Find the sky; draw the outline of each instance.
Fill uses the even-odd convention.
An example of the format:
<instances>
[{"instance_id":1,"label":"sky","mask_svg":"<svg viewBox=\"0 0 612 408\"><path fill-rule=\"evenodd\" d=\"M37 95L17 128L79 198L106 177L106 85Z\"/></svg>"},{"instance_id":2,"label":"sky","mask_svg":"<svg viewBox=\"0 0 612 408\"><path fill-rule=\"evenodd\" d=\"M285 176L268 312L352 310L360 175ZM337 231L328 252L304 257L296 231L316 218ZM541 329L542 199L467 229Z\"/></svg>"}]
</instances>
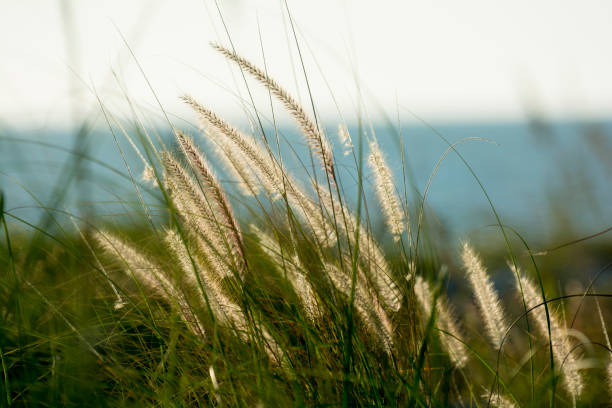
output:
<instances>
[{"instance_id":1,"label":"sky","mask_svg":"<svg viewBox=\"0 0 612 408\"><path fill-rule=\"evenodd\" d=\"M359 114L372 118L417 116L429 121L512 121L525 119L527 112L555 119L609 119L612 115L612 23L612 3L605 1L530 1L494 2L481 0L437 1L287 0L305 70L304 74L284 1L256 0L106 1L0 1L0 91L0 126L46 128L67 126L88 116L100 123L100 104L119 119L131 117L128 99L143 118L160 124L165 121L164 111L172 122L193 119L179 97L187 93L231 120L242 120L249 99L241 73L208 45L214 41L229 47L228 33L237 52L263 67L306 106L310 107L309 87L318 113L327 120L352 120ZM267 116L271 114L266 93L257 84L248 81L254 102Z\"/></svg>"}]
</instances>

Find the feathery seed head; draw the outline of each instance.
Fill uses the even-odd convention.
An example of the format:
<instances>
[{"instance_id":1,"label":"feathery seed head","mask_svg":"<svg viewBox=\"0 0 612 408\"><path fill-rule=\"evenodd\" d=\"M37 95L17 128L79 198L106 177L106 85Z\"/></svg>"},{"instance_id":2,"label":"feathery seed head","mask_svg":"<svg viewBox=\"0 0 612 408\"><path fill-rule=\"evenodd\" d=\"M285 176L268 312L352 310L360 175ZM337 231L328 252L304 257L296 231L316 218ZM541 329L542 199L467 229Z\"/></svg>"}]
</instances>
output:
<instances>
[{"instance_id":1,"label":"feathery seed head","mask_svg":"<svg viewBox=\"0 0 612 408\"><path fill-rule=\"evenodd\" d=\"M164 271L158 266L148 260L145 256L122 239L108 232L94 232L94 239L110 254L122 260L136 279L146 288L159 296L169 303L178 305L181 316L185 322L195 335L204 339L206 338L205 332L198 318L194 314L184 296L168 278L164 275Z\"/></svg>"},{"instance_id":2,"label":"feathery seed head","mask_svg":"<svg viewBox=\"0 0 612 408\"><path fill-rule=\"evenodd\" d=\"M350 154L353 148L352 140L349 132L347 128L344 124L339 124L338 127L338 135L341 145L345 151L343 153L345 157L346 156Z\"/></svg>"},{"instance_id":3,"label":"feathery seed head","mask_svg":"<svg viewBox=\"0 0 612 408\"><path fill-rule=\"evenodd\" d=\"M148 289L161 296L166 297L168 288L170 284L161 273L161 268L151 262L139 251L135 249L123 239L114 234L107 231L94 231L93 236L94 240L110 255L121 261L139 282Z\"/></svg>"},{"instance_id":4,"label":"feathery seed head","mask_svg":"<svg viewBox=\"0 0 612 408\"><path fill-rule=\"evenodd\" d=\"M482 397L483 401L490 402L490 406L497 408L516 408L516 404L506 397L498 393L494 393L491 397L487 391Z\"/></svg>"},{"instance_id":5,"label":"feathery seed head","mask_svg":"<svg viewBox=\"0 0 612 408\"><path fill-rule=\"evenodd\" d=\"M147 164L146 164L144 168L143 172L141 176L142 181L147 182L152 182L153 186L157 186L157 182L154 171L151 165Z\"/></svg>"},{"instance_id":6,"label":"feathery seed head","mask_svg":"<svg viewBox=\"0 0 612 408\"><path fill-rule=\"evenodd\" d=\"M489 339L494 346L499 349L508 325L505 320L505 315L498 295L481 261L466 241L464 242L462 252L462 260L466 273L480 312L483 318Z\"/></svg>"},{"instance_id":7,"label":"feathery seed head","mask_svg":"<svg viewBox=\"0 0 612 408\"><path fill-rule=\"evenodd\" d=\"M241 132L219 117L212 111L200 105L190 95L182 98L200 115L200 119L214 128L217 132L207 132L227 156L232 155L229 159L236 171L240 174L247 186L258 186L259 184L276 197L280 196L283 190L283 184L281 176L282 170L267 152L251 137ZM256 183L252 181L252 177L248 175L249 169L254 172L260 181Z\"/></svg>"},{"instance_id":8,"label":"feathery seed head","mask_svg":"<svg viewBox=\"0 0 612 408\"><path fill-rule=\"evenodd\" d=\"M399 240L406 227L403 214L396 192L391 172L375 139L372 139L369 144L370 148L370 153L368 157L368 162L374 175L376 192L383 211L386 217L386 222L393 236L395 241Z\"/></svg>"},{"instance_id":9,"label":"feathery seed head","mask_svg":"<svg viewBox=\"0 0 612 408\"><path fill-rule=\"evenodd\" d=\"M280 100L299 125L304 135L309 146L315 155L319 157L323 168L326 172L331 182L336 182L334 167L333 157L329 142L326 136L298 103L294 100L292 96L275 81L264 72L249 61L235 53L217 44L211 44L213 48L217 50L227 58L233 61L250 74L257 80L265 86Z\"/></svg>"},{"instance_id":10,"label":"feathery seed head","mask_svg":"<svg viewBox=\"0 0 612 408\"><path fill-rule=\"evenodd\" d=\"M514 273L517 292L521 297L521 288L525 303L528 309L532 309L528 315L534 320L541 335L547 338L549 337L548 326L550 322L550 339L557 370L560 369L563 376L565 387L575 401L582 393L584 386L582 377L579 371L579 363L573 351L573 347L561 321L550 309L549 314L549 319L547 320L545 309L542 305L542 297L537 285L529 278L525 276L509 262L508 264Z\"/></svg>"},{"instance_id":11,"label":"feathery seed head","mask_svg":"<svg viewBox=\"0 0 612 408\"><path fill-rule=\"evenodd\" d=\"M452 334L455 338L445 333L440 333L440 340L442 345L447 352L452 363L459 368L463 367L467 364L468 356L465 345L455 337L462 338L457 321L443 299L441 294L436 301L436 312L437 314L436 325L439 330ZM416 276L414 286L415 294L423 312L426 317L430 316L432 312L432 307L434 300L432 291L428 283L420 276Z\"/></svg>"},{"instance_id":12,"label":"feathery seed head","mask_svg":"<svg viewBox=\"0 0 612 408\"><path fill-rule=\"evenodd\" d=\"M195 171L204 189L211 195L214 209L219 215L220 220L225 228L223 232L228 241L234 260L238 266L243 274L246 263L243 251L243 244L240 230L237 221L234 216L233 211L224 191L207 161L199 150L194 144L192 139L186 136L181 131L176 131L177 140L184 154Z\"/></svg>"}]
</instances>

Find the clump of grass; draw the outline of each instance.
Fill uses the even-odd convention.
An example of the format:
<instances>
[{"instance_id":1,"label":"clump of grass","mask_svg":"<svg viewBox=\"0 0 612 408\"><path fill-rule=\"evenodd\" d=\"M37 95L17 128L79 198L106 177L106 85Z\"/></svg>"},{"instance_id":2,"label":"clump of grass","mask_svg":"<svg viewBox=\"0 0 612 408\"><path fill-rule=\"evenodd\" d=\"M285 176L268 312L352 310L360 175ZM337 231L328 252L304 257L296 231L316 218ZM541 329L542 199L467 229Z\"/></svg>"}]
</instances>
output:
<instances>
[{"instance_id":1,"label":"clump of grass","mask_svg":"<svg viewBox=\"0 0 612 408\"><path fill-rule=\"evenodd\" d=\"M426 322L431 321L452 367L462 373L476 360L484 361L469 345L443 293L436 295L425 278L414 271L417 260L404 257L397 270L392 269L386 256L359 216L352 212L342 195L331 149L325 134L285 90L255 65L231 51L215 44L214 47L261 83L284 104L299 126L312 153L320 159L320 167L329 182L326 187L311 179L310 192L293 177L269 148L231 125L190 96L183 98L194 110L205 127L204 134L215 144L228 172L241 187L240 191L257 199L263 221L243 231L225 191L214 175L212 168L192 139L178 130L174 133L181 153L163 152L161 188L166 190L170 207L176 217L176 227L163 231L170 251L162 257L175 259L181 273L172 275L158 267L151 267L152 277L134 274L145 286L165 288L165 300L176 304L179 313L193 332L208 341L202 334L215 332L201 322L217 322L247 344L264 353L281 376L298 377L307 366L336 365L343 360L344 387L355 381L354 377L385 366L396 366L396 374L410 383L410 378L416 379L416 387L403 390L412 397L424 386L418 356L406 358L408 351L396 341L409 332L397 333L407 315L401 311L406 299L415 299ZM499 298L481 261L466 242L462 250L462 259L489 341L500 352L509 327ZM411 245L407 203L401 203L391 172L373 134L370 139L368 160L379 202L390 236L400 248L404 246L403 233ZM579 362L558 319L551 314L549 321L541 308L536 288L527 278L521 277L526 306L534 311L535 321L541 335L545 336L550 323L553 352L568 392L574 402L580 397L584 385L578 371ZM492 389L487 399L494 406L516 406L518 399L504 382L499 371L492 371L503 390ZM249 286L262 272L275 277L280 299L275 299L274 289L267 282L256 297ZM146 256L132 252L117 251L130 269L137 269ZM251 251L262 254L271 270L254 268ZM355 149L346 130L342 125L339 130L345 150ZM431 340L426 330L419 340L422 352ZM291 336L287 336L278 320L294 326ZM477 398L457 388L457 400ZM269 309L277 300L285 304L285 311ZM485 386L464 378L470 389ZM387 363L370 364L374 354ZM359 359L367 361L361 373L357 367ZM392 399L382 398L387 403L400 401L396 394ZM315 351L305 360L304 349ZM244 236L257 238L248 244ZM115 249L129 247L120 242ZM409 321L408 325L418 325L419 321Z\"/></svg>"},{"instance_id":2,"label":"clump of grass","mask_svg":"<svg viewBox=\"0 0 612 408\"><path fill-rule=\"evenodd\" d=\"M358 216L354 215L341 195L331 148L325 135L288 93L264 72L235 53L215 44L216 49L253 76L279 98L299 125L312 153L320 158L321 168L329 181L328 189L312 180L311 194L283 167L282 162L250 135L240 131L187 95L184 99L208 128L205 132L218 147L223 162L247 195L259 198L264 191L270 204L263 219L269 218L264 226L252 225L249 232L258 238L256 245L279 276L283 298L292 313L270 312L269 307L254 298L247 285L257 271L252 270L244 235L227 195L209 164L192 139L179 131L174 132L181 156L162 151L162 179L160 185L169 198L169 206L176 216L176 227L162 231L169 249L164 258L174 258L180 274L174 275L149 261L121 239L101 233L96 237L103 247L121 257L135 278L144 286L163 295L166 302L174 304L188 327L204 341L208 341L204 321L221 323L238 338L264 352L270 362L286 375L298 375L303 368L302 349L282 332L270 316L280 316L299 325L298 344L312 337L329 344L329 350L316 352L318 360L330 362L344 353L345 375L355 375L354 323L358 323L358 335L364 337L361 352L375 353L378 347L392 366L406 350L398 349L395 340L403 298L416 298L424 316L430 318L440 335L440 341L452 364L458 370L466 370L471 351L443 295L435 296L427 281L409 269L418 260L410 259L394 274L384 254ZM495 348L500 349L508 328L500 300L480 260L469 245L464 243L462 258L488 337ZM410 236L409 220L396 192L391 172L372 134L368 158L379 200L391 236L397 244L405 231ZM535 321L541 334L546 335L549 324L553 351L569 394L575 402L583 392L583 383L578 371L578 362L557 318L536 310ZM538 309L539 303L536 287L522 276L520 284L527 308ZM340 326L321 328L345 309L347 331ZM500 392L494 391L489 401L498 406L514 406ZM419 378L417 359L399 369ZM353 149L346 129L339 127L345 149ZM265 300L272 301L272 294L260 294ZM405 277L413 284L398 285ZM423 345L429 341L426 337L421 339ZM515 394L506 389L515 401Z\"/></svg>"},{"instance_id":3,"label":"clump of grass","mask_svg":"<svg viewBox=\"0 0 612 408\"><path fill-rule=\"evenodd\" d=\"M216 162L208 158L195 140L180 130L174 130L175 150L166 149L146 155L159 160L147 162L130 138L130 142L146 165L143 176L160 194L167 220L150 226L138 245L134 239L106 228L92 231L95 265L116 293L109 324L123 328L95 346L77 332L110 374L110 384L122 384L123 402L134 400L133 380L141 383L149 402L185 405L253 405L280 406L296 400L300 406L471 406L540 406L548 395L550 405L579 405L588 387L582 373L582 361L558 313L549 312L544 289L511 265L524 308L527 329L508 324L513 308L505 308L479 256L466 242L462 246L462 262L480 317L473 328L468 326L446 290L438 258L416 258L407 200L401 198L391 170L373 134L356 136L368 139L368 175L361 165L358 138L352 138L344 124L338 128L344 155L355 157L359 184L371 174L378 203L368 203L361 191L355 209L348 204L331 146L323 130L292 97L264 71L232 51L215 44L214 48L257 80L279 99L295 120L312 154L319 158L319 167L302 183L264 141L238 129L190 96L183 97L203 126L203 136L214 148ZM367 216L360 211L363 205L382 214L387 230L377 240ZM535 336L550 343L550 366L544 352L525 344L524 336ZM230 191L220 182L212 163L220 163L238 188ZM248 208L250 219L237 217L239 205ZM481 345L472 333L482 330L488 341ZM554 388L559 374L565 387L561 394ZM119 337L126 341L117 345L110 340ZM529 321L535 322L537 332L530 331ZM326 176L322 183L315 177L316 173Z\"/></svg>"}]
</instances>

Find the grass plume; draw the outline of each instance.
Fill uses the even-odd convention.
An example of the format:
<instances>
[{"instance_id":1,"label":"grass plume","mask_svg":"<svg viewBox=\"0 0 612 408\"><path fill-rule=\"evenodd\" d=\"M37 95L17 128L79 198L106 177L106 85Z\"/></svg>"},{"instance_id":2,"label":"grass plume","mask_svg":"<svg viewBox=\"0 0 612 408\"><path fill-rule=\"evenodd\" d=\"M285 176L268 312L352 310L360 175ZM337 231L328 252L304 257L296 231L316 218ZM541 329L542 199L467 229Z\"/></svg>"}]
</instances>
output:
<instances>
[{"instance_id":1,"label":"grass plume","mask_svg":"<svg viewBox=\"0 0 612 408\"><path fill-rule=\"evenodd\" d=\"M499 349L507 328L505 316L499 297L493 285L481 260L467 242L464 242L462 249L462 259L465 270L486 328L489 339L493 346Z\"/></svg>"}]
</instances>

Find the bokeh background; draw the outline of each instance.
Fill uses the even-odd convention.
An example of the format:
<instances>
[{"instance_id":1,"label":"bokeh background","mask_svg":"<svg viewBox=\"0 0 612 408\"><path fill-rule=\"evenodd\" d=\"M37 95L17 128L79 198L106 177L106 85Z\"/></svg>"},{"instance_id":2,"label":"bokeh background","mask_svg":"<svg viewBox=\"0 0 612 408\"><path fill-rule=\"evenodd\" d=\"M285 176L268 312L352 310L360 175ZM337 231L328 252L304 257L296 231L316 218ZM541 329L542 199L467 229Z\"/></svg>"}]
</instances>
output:
<instances>
[{"instance_id":1,"label":"bokeh background","mask_svg":"<svg viewBox=\"0 0 612 408\"><path fill-rule=\"evenodd\" d=\"M360 122L375 132L401 185L403 181L400 146L405 150L407 183L413 190L412 202L415 208L436 163L448 146L442 136L451 143L474 137L457 147L479 176L504 222L518 229L534 247L547 248L603 231L612 224L612 114L612 54L608 53L612 7L606 2L518 1L502 5L479 1L422 3L414 2L320 1L72 1L43 1L4 2L0 19L2 64L0 68L0 184L5 196L5 208L36 224L43 206L58 208L83 216L129 214L124 203L135 197L131 183L104 165L128 174L116 143L121 147L135 175L143 168L118 129L118 124L133 135L142 127L167 138L171 123L196 135L198 123L178 97L187 92L245 130L255 127L253 102L271 130L273 117L286 138L283 147L288 164L297 168L306 151L291 120L277 107L272 112L266 91L250 82L249 95L242 74L209 46L210 41L234 46L238 52L263 67L310 109L312 104L335 145L337 125L344 121L355 134ZM442 161L427 196L434 226L451 246L460 238L485 235L484 243L501 243L488 202L473 176L454 153ZM589 242L609 242L609 235L603 234ZM345 189L351 192L351 179L346 177Z\"/></svg>"}]
</instances>

